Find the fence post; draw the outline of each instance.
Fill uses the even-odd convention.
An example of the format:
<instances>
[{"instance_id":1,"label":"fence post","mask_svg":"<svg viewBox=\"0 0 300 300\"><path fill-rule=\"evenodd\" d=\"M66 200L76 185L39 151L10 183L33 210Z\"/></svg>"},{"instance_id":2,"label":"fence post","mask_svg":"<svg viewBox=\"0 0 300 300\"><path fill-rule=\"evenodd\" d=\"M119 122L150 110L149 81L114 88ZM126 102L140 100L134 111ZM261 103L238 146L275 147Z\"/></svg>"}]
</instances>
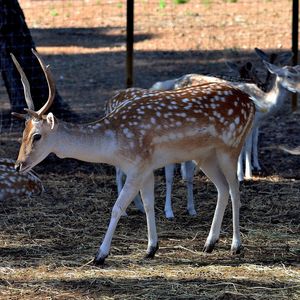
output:
<instances>
[{"instance_id":1,"label":"fence post","mask_svg":"<svg viewBox=\"0 0 300 300\"><path fill-rule=\"evenodd\" d=\"M132 87L133 83L133 53L134 33L134 0L127 0L127 23L126 30L127 28L126 49L126 86L127 88Z\"/></svg>"},{"instance_id":2,"label":"fence post","mask_svg":"<svg viewBox=\"0 0 300 300\"><path fill-rule=\"evenodd\" d=\"M298 16L299 10L299 0L293 0L292 15L292 50L294 55L293 58L293 63L295 66L298 62L298 44L299 24L299 14ZM293 94L292 99L292 109L294 112L297 108L297 94Z\"/></svg>"}]
</instances>

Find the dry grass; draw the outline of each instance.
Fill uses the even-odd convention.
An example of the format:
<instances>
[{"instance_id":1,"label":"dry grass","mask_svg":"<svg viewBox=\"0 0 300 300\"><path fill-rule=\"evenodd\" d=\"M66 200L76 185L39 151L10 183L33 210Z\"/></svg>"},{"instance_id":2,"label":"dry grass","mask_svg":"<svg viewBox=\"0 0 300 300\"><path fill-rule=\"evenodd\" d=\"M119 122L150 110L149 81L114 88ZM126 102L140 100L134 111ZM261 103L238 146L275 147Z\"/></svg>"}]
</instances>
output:
<instances>
[{"instance_id":1,"label":"dry grass","mask_svg":"<svg viewBox=\"0 0 300 300\"><path fill-rule=\"evenodd\" d=\"M184 184L177 175L173 198L176 218L172 221L166 220L163 214L164 183L162 173L157 171L156 200L157 223L160 242L160 248L155 259L148 261L143 259L146 247L146 225L144 216L136 211L132 205L128 210L129 218L122 218L114 238L111 253L104 267L100 268L92 265L91 261L103 236L110 217L110 210L116 197L114 176L112 168L79 163L72 160L58 160L52 157L37 169L42 175L47 191L42 197L4 202L0 208L1 231L0 236L0 269L1 279L0 299L7 299L171 299L298 299L300 295L300 282L299 259L300 250L299 197L299 182L278 177L272 177L242 184L242 197L241 224L244 249L241 255L233 256L229 254L231 235L231 213L229 208L225 216L221 238L214 253L208 255L201 252L209 228L215 204L216 192L212 184L200 175L196 176L195 192L197 204L198 216L192 218L185 214L185 191Z\"/></svg>"},{"instance_id":2,"label":"dry grass","mask_svg":"<svg viewBox=\"0 0 300 300\"><path fill-rule=\"evenodd\" d=\"M244 249L241 255L231 256L229 252L232 234L230 206L225 215L220 240L214 252L208 255L201 252L211 223L216 199L216 192L212 184L199 174L195 179L195 193L198 215L192 218L186 215L185 208L186 190L177 173L173 196L176 220L166 221L163 212L165 190L162 172L156 174L156 215L160 246L156 259L149 261L143 259L147 244L145 217L138 213L131 205L128 211L129 217L121 219L113 240L111 254L103 268L92 266L91 261L106 230L116 193L113 168L50 158L35 169L40 174L46 188L44 195L30 199L14 199L0 204L0 299L208 299L231 300L300 299L300 222L299 189L300 179L299 158L284 154L271 147L278 144L299 145L299 112L271 119L262 130L262 144L260 156L270 174L268 177L257 177L254 181L242 183L241 229ZM47 1L32 1L22 0L21 4L32 3L32 7L25 9L27 21L34 27L33 37L42 54L47 54L47 62L52 65L58 82L59 91L75 110L79 110L82 100L90 120L113 89L119 89L123 83L124 55L125 44L118 41L118 35L124 36L123 27L116 27L116 32L91 30L82 32L46 30L45 28L73 26L94 26L85 21L94 22L90 12L82 12L87 18L79 18L76 9L63 19L58 8L50 6ZM199 36L199 28L204 26L185 27L186 32L168 31L165 23L158 33L136 43L136 81L137 85L146 87L158 80L166 79L186 73L205 71L220 72L226 58L236 59L214 49L235 46L231 33L248 38L239 47L251 48L255 46L266 48L289 47L289 36L283 28L289 28L281 13L283 5L289 9L290 1L285 4L278 1L264 1L255 7L256 22L280 34L275 36L254 26L245 26L247 34L223 25L217 47L209 40L208 44L203 43L205 31ZM17 134L0 134L0 157L14 157L18 154ZM219 24L220 13L206 16L211 8L202 9L200 1L198 7L201 22ZM112 9L108 6L100 17L97 9L92 11L104 22L111 20ZM139 34L160 28L157 22L150 22L150 30L139 21ZM2 87L1 100L5 105L2 109L8 109L9 105L2 100L8 97ZM65 12L69 14L67 1L51 1L51 3L66 3ZM190 52L194 49L212 49L209 55L204 51ZM56 8L60 17L54 17L49 13ZM178 35L173 41L167 39L170 33ZM251 53L247 50L242 54L242 58L248 58ZM237 15L228 2L229 14ZM174 40L176 48L185 50L174 54ZM209 32L217 36L217 31L208 27ZM41 9L36 6L45 4L47 11ZM171 54L164 53L164 49L172 49ZM69 18L75 22L82 20L82 24L69 22ZM188 19L196 20L194 16L187 15ZM273 14L268 13L265 7L270 8ZM217 63L208 60L213 56ZM48 22L51 15L49 26L41 22ZM107 23L95 25L106 27ZM260 23L262 19L270 25ZM282 27L277 31L276 23ZM90 109L93 100L96 104Z\"/></svg>"}]
</instances>

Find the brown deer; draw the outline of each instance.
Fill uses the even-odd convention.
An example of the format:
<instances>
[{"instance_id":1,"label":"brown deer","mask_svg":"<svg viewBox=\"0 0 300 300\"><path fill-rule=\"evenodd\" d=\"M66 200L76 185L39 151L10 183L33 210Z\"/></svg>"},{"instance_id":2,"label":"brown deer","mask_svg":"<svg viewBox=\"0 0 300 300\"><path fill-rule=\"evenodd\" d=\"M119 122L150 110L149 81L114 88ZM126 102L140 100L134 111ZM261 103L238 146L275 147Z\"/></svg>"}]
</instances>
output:
<instances>
[{"instance_id":1,"label":"brown deer","mask_svg":"<svg viewBox=\"0 0 300 300\"><path fill-rule=\"evenodd\" d=\"M232 253L239 253L241 249L239 222L240 197L238 180L236 175L238 158L245 139L251 128L256 106L246 93L225 83L212 83L171 91L154 91L141 95L139 101L130 101L119 106L105 117L92 123L83 125L67 123L59 120L51 113L46 114L53 101L55 90L54 81L50 72L38 54L34 52L43 69L49 85L49 97L44 106L36 112L31 103L26 115L15 115L26 120L21 147L15 167L21 173L27 172L40 162L51 152L62 158L69 157L96 163L106 163L119 167L127 176L124 186L113 207L110 222L102 243L95 257L95 264L102 264L109 253L114 232L121 216L136 194L140 191L146 214L148 233L148 245L146 257L153 258L158 248L158 241L155 221L154 204L154 178L153 171L168 164L190 160L194 160L215 185L218 191L218 199L210 231L204 247L204 251L211 252L219 238L223 216L230 195L232 200L233 222L233 238L231 246ZM12 56L23 82L25 94L30 103L30 87L18 62Z\"/></svg>"}]
</instances>

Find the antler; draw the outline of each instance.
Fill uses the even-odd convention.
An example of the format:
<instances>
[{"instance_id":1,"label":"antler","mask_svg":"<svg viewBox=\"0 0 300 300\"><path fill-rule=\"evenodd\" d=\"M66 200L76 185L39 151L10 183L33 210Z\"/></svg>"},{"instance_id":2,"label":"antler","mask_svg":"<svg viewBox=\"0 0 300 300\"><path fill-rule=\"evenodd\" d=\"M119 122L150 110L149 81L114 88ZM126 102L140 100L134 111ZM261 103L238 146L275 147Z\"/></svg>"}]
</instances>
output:
<instances>
[{"instance_id":1,"label":"antler","mask_svg":"<svg viewBox=\"0 0 300 300\"><path fill-rule=\"evenodd\" d=\"M17 60L13 54L11 52L11 56L16 67L21 76L21 79L23 86L25 98L28 108L24 109L32 116L40 119L45 112L50 108L53 102L55 95L55 83L52 74L50 70L49 65L46 65L38 53L33 49L32 48L32 53L36 56L45 75L47 81L49 92L48 100L47 101L42 108L41 108L37 111L35 111L33 101L31 95L29 82L22 68ZM19 118L24 118L24 116L16 113L11 114Z\"/></svg>"},{"instance_id":2,"label":"antler","mask_svg":"<svg viewBox=\"0 0 300 300\"><path fill-rule=\"evenodd\" d=\"M10 54L15 65L21 77L21 81L23 86L25 98L28 108L29 109L34 111L34 106L33 101L31 96L30 85L28 80L24 72L16 58L11 52Z\"/></svg>"},{"instance_id":3,"label":"antler","mask_svg":"<svg viewBox=\"0 0 300 300\"><path fill-rule=\"evenodd\" d=\"M51 106L53 102L55 95L55 82L51 73L49 65L46 65L43 60L37 52L33 49L32 50L33 54L35 55L39 62L42 68L46 78L48 86L49 94L47 102L45 103L43 107L39 109L36 113L41 117Z\"/></svg>"}]
</instances>

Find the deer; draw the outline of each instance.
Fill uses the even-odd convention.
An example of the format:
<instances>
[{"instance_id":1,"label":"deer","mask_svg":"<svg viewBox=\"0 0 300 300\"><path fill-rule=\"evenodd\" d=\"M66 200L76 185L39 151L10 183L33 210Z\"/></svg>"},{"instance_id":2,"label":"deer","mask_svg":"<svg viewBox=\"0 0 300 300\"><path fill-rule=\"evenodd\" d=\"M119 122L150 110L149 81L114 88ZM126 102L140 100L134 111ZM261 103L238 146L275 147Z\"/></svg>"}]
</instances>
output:
<instances>
[{"instance_id":1,"label":"deer","mask_svg":"<svg viewBox=\"0 0 300 300\"><path fill-rule=\"evenodd\" d=\"M178 78L156 82L150 88L150 90L172 90L213 82L230 83L229 81L218 77L199 74L187 74ZM187 186L187 212L192 216L196 215L197 213L195 208L193 192L193 180L195 169L195 164L191 161L181 162L181 174ZM242 64L238 64L231 62L227 62L226 64L230 70L234 71L235 73L242 81L253 82L260 86L263 85L258 76L256 68L252 64L250 61ZM171 198L173 180L174 176L175 164L166 165L165 167L166 187L165 214L168 219L173 219L174 215Z\"/></svg>"},{"instance_id":2,"label":"deer","mask_svg":"<svg viewBox=\"0 0 300 300\"><path fill-rule=\"evenodd\" d=\"M72 124L57 119L49 110L53 102L55 91L55 83L50 69L35 50L32 50L43 70L49 87L49 95L47 101L39 110L35 111L30 92L30 86L25 74L16 58L11 54L15 65L21 76L25 96L29 104L25 114L15 114L13 115L26 121L15 169L22 174L28 172L51 153L55 153L60 158L73 158L94 163L106 163L120 168L126 175L126 181L112 209L109 225L94 260L95 265L102 265L109 254L114 233L121 216L136 195L140 191L146 215L148 234L148 244L145 258L153 259L159 247L155 220L154 201L154 170L172 163L193 160L210 179L218 190L217 203L210 230L203 249L206 252L212 252L218 240L224 214L230 195L232 207L233 236L230 250L234 254L240 253L242 246L240 235L239 217L240 200L239 183L236 175L238 158L247 135L251 129L257 105L245 92L229 84L216 82L170 91L154 91L141 95L139 101L130 101L119 106L101 119L88 124Z\"/></svg>"},{"instance_id":3,"label":"deer","mask_svg":"<svg viewBox=\"0 0 300 300\"><path fill-rule=\"evenodd\" d=\"M146 89L136 88L127 88L129 89L117 91L115 95L106 102L105 109L105 114L108 114L112 111L117 107L125 102L131 101L135 101L139 100L141 95L148 93L150 91ZM190 216L196 215L196 211L194 206L193 195L193 179L195 164L191 161L182 163L182 172L184 180L187 182L188 192L187 210ZM174 214L172 209L171 196L172 187L175 167L175 164L172 164L165 166L166 190L166 197L164 211L167 219L174 219ZM123 178L125 175L120 168L116 168L116 179L117 185L118 193L119 195L121 191L123 186ZM139 211L144 212L143 205L138 195L134 199L135 206L137 207Z\"/></svg>"},{"instance_id":4,"label":"deer","mask_svg":"<svg viewBox=\"0 0 300 300\"><path fill-rule=\"evenodd\" d=\"M258 48L255 48L256 53L262 60L264 65L268 72L265 82L259 86L247 83L243 84L234 84L258 101L265 103L265 108L257 112L253 128L251 133L248 137L244 148L239 159L238 170L238 177L240 181L252 178L252 159L254 169L261 171L261 167L258 160L258 146L259 126L269 117L277 113L281 108L290 91L295 92L299 92L295 89L300 79L299 70L299 66L290 67L286 66L280 67L276 67L273 62L281 66L287 64L292 57L293 53L285 53L268 55ZM245 176L243 170L243 163L245 160ZM253 152L253 158L252 155L252 150Z\"/></svg>"},{"instance_id":5,"label":"deer","mask_svg":"<svg viewBox=\"0 0 300 300\"><path fill-rule=\"evenodd\" d=\"M204 84L210 82L227 82L221 78L198 74L187 74L178 78L164 81L157 82L150 87L150 90L172 90L195 85ZM105 114L108 114L117 107L125 102L139 100L141 95L149 92L149 90L140 88L129 88L129 89L117 91L113 97L108 100L105 106ZM193 180L195 165L192 161L189 161L181 163L181 174L187 186L187 213L192 216L197 215L194 203L193 190ZM166 197L164 211L167 219L173 219L174 215L171 198L173 181L174 176L175 164L172 164L165 166L166 190ZM244 64L239 65L230 62L228 65L242 80L254 81L258 84L262 84L261 83L256 75L256 71L251 62L247 62ZM122 178L124 177L124 173L118 168L116 168L116 178L118 194L121 192L123 184ZM139 211L144 212L141 200L137 195L134 199L135 204Z\"/></svg>"},{"instance_id":6,"label":"deer","mask_svg":"<svg viewBox=\"0 0 300 300\"><path fill-rule=\"evenodd\" d=\"M15 163L14 159L4 158L0 158L0 202L14 198L14 199L19 198L25 197L29 197L35 194L39 195L45 190L42 183L38 176L32 171L25 174L21 174L16 171L14 167Z\"/></svg>"},{"instance_id":7,"label":"deer","mask_svg":"<svg viewBox=\"0 0 300 300\"><path fill-rule=\"evenodd\" d=\"M125 102L134 101L136 100L134 99L139 99L141 95L148 92L148 90L139 88L127 88L129 89L122 90L118 90L105 104L105 115L109 114L120 105L124 105ZM125 175L120 168L116 167L116 179L118 196L121 193L123 185L123 179ZM145 213L142 201L141 200L139 194L137 194L134 199L134 203L136 207L140 212ZM124 216L126 216L127 215L125 211Z\"/></svg>"}]
</instances>

